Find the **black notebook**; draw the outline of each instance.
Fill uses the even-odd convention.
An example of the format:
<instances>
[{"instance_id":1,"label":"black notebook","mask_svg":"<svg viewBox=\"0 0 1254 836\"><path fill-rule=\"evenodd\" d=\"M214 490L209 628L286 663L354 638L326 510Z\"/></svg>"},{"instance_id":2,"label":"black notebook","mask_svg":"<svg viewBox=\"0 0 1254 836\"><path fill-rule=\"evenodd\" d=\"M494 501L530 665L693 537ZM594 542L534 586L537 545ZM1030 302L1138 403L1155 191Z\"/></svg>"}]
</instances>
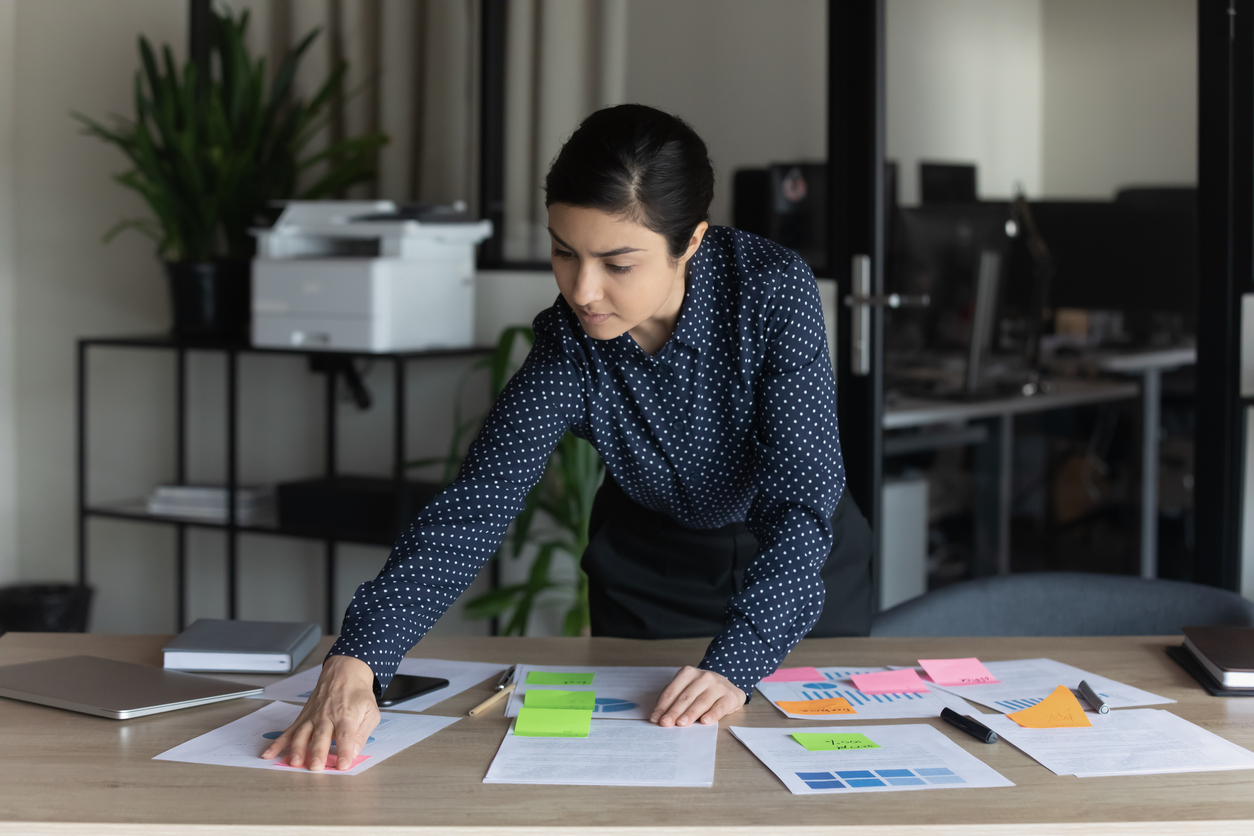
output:
<instances>
[{"instance_id":1,"label":"black notebook","mask_svg":"<svg viewBox=\"0 0 1254 836\"><path fill-rule=\"evenodd\" d=\"M172 670L232 672L283 673L293 671L318 643L322 633L315 623L303 623L199 619L164 647L164 667Z\"/></svg>"}]
</instances>

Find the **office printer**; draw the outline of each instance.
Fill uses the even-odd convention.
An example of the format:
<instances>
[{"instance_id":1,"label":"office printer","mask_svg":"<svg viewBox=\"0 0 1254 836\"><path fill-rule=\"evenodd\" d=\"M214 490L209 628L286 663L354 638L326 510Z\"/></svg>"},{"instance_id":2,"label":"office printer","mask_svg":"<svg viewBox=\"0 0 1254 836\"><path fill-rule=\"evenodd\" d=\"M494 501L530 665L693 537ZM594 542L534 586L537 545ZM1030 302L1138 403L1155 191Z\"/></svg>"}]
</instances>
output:
<instances>
[{"instance_id":1,"label":"office printer","mask_svg":"<svg viewBox=\"0 0 1254 836\"><path fill-rule=\"evenodd\" d=\"M252 278L252 333L254 346L375 352L464 347L473 345L475 245L492 235L491 221L470 219L453 212L430 207L405 210L390 201L294 201L287 203L273 228L253 230L258 243Z\"/></svg>"}]
</instances>

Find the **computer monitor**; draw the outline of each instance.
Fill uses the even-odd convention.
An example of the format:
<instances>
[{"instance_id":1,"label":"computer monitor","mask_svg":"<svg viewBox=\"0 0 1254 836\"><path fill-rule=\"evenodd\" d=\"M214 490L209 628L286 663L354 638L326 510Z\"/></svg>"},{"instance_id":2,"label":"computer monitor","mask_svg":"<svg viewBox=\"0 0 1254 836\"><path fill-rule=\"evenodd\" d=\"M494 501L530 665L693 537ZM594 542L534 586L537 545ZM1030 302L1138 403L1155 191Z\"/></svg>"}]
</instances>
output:
<instances>
[{"instance_id":1,"label":"computer monitor","mask_svg":"<svg viewBox=\"0 0 1254 836\"><path fill-rule=\"evenodd\" d=\"M1053 267L1049 307L1122 311L1140 314L1167 313L1183 315L1187 322L1195 321L1197 304L1197 202L1184 190L1167 196L1145 193L1151 190L1131 190L1117 201L1032 201L1031 206L1038 231L1049 249ZM1011 284L1022 284L1032 271L1026 252L1016 246L1008 267Z\"/></svg>"},{"instance_id":2,"label":"computer monitor","mask_svg":"<svg viewBox=\"0 0 1254 836\"><path fill-rule=\"evenodd\" d=\"M973 164L957 163L919 162L919 173L920 197L924 206L959 204L970 204L978 201L977 188L977 166Z\"/></svg>"},{"instance_id":3,"label":"computer monitor","mask_svg":"<svg viewBox=\"0 0 1254 836\"><path fill-rule=\"evenodd\" d=\"M902 207L894 214L886 292L913 296L927 294L932 301L928 308L890 310L885 328L885 346L890 351L969 350L975 318L981 261L985 253L995 253L1003 264L1011 246L1013 229L1010 203Z\"/></svg>"}]
</instances>

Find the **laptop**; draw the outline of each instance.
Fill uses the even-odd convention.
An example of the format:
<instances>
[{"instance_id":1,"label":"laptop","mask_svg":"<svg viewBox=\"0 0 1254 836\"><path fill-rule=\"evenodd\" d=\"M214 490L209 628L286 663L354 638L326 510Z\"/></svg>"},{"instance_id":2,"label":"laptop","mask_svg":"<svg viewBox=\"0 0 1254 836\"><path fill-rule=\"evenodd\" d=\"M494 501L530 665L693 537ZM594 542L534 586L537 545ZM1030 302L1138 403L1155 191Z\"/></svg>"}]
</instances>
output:
<instances>
[{"instance_id":1,"label":"laptop","mask_svg":"<svg viewBox=\"0 0 1254 836\"><path fill-rule=\"evenodd\" d=\"M0 696L120 720L260 694L264 689L231 681L133 663L83 655L4 666L0 666Z\"/></svg>"}]
</instances>

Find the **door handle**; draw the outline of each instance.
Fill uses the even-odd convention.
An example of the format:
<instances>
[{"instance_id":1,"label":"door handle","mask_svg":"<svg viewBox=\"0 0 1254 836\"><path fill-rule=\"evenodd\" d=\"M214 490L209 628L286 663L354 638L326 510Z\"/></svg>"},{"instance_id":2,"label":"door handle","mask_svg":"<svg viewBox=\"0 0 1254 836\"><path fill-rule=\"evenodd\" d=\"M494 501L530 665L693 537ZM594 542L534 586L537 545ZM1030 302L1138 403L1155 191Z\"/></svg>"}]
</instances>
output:
<instances>
[{"instance_id":1,"label":"door handle","mask_svg":"<svg viewBox=\"0 0 1254 836\"><path fill-rule=\"evenodd\" d=\"M892 308L927 307L931 304L929 294L907 295L893 293L886 295L847 295L844 300L846 305L851 307L862 306L880 306Z\"/></svg>"}]
</instances>

